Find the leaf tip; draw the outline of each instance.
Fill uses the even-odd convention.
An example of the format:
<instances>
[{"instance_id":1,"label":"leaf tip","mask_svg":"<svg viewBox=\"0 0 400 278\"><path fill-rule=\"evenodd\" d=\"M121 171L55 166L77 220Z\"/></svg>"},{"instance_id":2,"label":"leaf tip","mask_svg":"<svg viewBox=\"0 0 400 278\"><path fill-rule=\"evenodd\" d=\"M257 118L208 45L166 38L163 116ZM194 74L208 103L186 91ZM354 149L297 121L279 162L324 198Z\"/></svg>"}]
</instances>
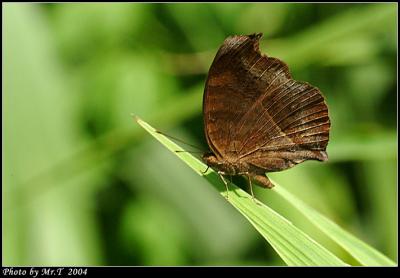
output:
<instances>
[{"instance_id":1,"label":"leaf tip","mask_svg":"<svg viewBox=\"0 0 400 278\"><path fill-rule=\"evenodd\" d=\"M137 122L139 123L143 121L138 117L138 116L133 113L131 113L131 117Z\"/></svg>"}]
</instances>

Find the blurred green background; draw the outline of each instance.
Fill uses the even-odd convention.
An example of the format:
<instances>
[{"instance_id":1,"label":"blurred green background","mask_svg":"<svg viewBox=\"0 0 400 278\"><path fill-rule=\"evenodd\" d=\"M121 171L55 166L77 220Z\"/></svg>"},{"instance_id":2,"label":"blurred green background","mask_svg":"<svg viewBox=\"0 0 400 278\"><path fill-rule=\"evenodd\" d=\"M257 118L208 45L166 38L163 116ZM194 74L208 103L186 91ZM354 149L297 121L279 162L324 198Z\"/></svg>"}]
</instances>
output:
<instances>
[{"instance_id":1,"label":"blurred green background","mask_svg":"<svg viewBox=\"0 0 400 278\"><path fill-rule=\"evenodd\" d=\"M271 176L299 197L397 262L397 77L397 4L50 4L9 4L3 4L3 76L2 137L3 265L283 265L282 261L254 228L200 177L143 131L132 119L131 113L138 115L153 126L185 141L206 148L202 122L202 95L207 71L217 50L228 35L264 32L260 50L288 63L295 79L306 81L320 88L327 100L332 124L328 163L308 162ZM321 234L298 212L262 188L256 188L255 195L289 219L300 228L348 262L353 261L337 244Z\"/></svg>"}]
</instances>

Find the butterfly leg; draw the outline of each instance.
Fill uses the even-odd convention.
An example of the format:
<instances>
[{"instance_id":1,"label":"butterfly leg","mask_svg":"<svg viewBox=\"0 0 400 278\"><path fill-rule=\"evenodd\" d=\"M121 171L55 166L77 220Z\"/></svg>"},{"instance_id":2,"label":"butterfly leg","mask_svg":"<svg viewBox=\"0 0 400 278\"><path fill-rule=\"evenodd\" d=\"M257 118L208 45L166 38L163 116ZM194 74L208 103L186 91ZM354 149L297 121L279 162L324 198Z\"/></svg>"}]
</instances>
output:
<instances>
[{"instance_id":1,"label":"butterfly leg","mask_svg":"<svg viewBox=\"0 0 400 278\"><path fill-rule=\"evenodd\" d=\"M203 175L206 174L208 170L210 167L211 166L207 166L206 170L205 171L201 171L199 172Z\"/></svg>"},{"instance_id":2,"label":"butterfly leg","mask_svg":"<svg viewBox=\"0 0 400 278\"><path fill-rule=\"evenodd\" d=\"M249 173L245 173L248 179L249 186L253 201L255 200L253 191L251 178Z\"/></svg>"},{"instance_id":3,"label":"butterfly leg","mask_svg":"<svg viewBox=\"0 0 400 278\"><path fill-rule=\"evenodd\" d=\"M226 198L228 201L229 194L228 196L229 187L228 189L228 184L224 177L223 176L223 172L219 171L218 172L218 173L221 179L224 183L226 188Z\"/></svg>"}]
</instances>

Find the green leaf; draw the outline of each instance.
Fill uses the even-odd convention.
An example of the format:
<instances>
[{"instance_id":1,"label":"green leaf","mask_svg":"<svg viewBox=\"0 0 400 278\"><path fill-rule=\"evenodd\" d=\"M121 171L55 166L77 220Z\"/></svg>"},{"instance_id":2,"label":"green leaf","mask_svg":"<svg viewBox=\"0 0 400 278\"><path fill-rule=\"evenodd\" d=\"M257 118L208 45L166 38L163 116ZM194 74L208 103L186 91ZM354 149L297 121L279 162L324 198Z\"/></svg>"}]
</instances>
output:
<instances>
[{"instance_id":1,"label":"green leaf","mask_svg":"<svg viewBox=\"0 0 400 278\"><path fill-rule=\"evenodd\" d=\"M303 232L297 228L289 221L267 206L253 200L247 193L231 183L227 201L242 214L271 245L283 260L287 264L293 266L315 265L334 266L342 266L346 265L342 260L338 258ZM184 150L172 142L149 125L136 117L137 122L147 131L168 149L175 154L200 175L208 167L187 152L175 152ZM221 195L226 196L225 187L219 176L210 168L204 176L219 191Z\"/></svg>"},{"instance_id":2,"label":"green leaf","mask_svg":"<svg viewBox=\"0 0 400 278\"><path fill-rule=\"evenodd\" d=\"M324 216L309 206L275 182L273 182L276 186L272 189L294 206L302 213L316 226L341 246L363 265L368 266L393 266L397 264L375 249L343 229L335 223Z\"/></svg>"}]
</instances>

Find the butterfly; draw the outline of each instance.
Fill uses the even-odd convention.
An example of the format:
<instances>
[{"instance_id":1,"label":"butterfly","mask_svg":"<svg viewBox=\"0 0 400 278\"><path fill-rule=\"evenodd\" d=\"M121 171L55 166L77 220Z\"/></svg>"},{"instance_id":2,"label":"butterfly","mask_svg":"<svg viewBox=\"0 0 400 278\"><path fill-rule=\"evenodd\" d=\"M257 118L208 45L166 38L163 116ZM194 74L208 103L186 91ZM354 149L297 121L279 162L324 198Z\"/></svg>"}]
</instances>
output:
<instances>
[{"instance_id":1,"label":"butterfly","mask_svg":"<svg viewBox=\"0 0 400 278\"><path fill-rule=\"evenodd\" d=\"M327 161L328 157L326 150L329 139L330 122L327 105L319 89L305 82L297 81L292 78L287 64L278 59L261 54L259 48L259 43L262 33L248 35L237 35L226 38L216 55L209 70L204 92L203 101L204 132L210 151L202 156L203 161L210 167L217 171L226 185L228 193L227 183L222 176L234 176L239 175L247 177L253 199L252 181L265 188L272 188L273 185L265 173L285 170L307 160Z\"/></svg>"}]
</instances>

